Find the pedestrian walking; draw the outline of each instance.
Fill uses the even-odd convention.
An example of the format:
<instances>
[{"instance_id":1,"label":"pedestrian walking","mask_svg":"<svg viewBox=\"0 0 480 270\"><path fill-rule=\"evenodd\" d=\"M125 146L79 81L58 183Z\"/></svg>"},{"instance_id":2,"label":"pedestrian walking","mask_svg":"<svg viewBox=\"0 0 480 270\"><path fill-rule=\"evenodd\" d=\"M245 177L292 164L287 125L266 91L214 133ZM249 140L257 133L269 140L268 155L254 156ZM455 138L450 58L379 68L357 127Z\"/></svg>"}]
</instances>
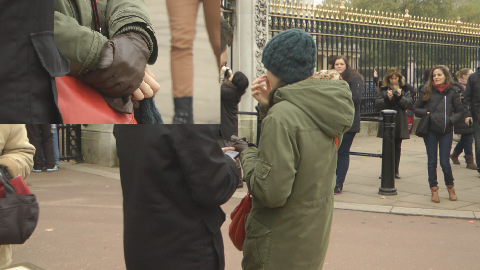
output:
<instances>
[{"instance_id":1,"label":"pedestrian walking","mask_svg":"<svg viewBox=\"0 0 480 270\"><path fill-rule=\"evenodd\" d=\"M460 134L460 139L457 143L450 157L453 163L459 165L461 162L457 159L463 151L465 154L464 156L466 164L466 168L476 170L477 166L475 162L472 148L473 142L473 129L472 125L467 124L462 121L454 124L454 134ZM459 93L462 101L464 100L465 91L468 78L473 72L470 68L465 68L457 71L455 75L460 86L461 92Z\"/></svg>"},{"instance_id":2,"label":"pedestrian walking","mask_svg":"<svg viewBox=\"0 0 480 270\"><path fill-rule=\"evenodd\" d=\"M225 219L225 215L220 206L229 200L236 190L238 175L234 160L223 153L217 142L218 127L214 125L115 125L114 129L123 195L124 227L124 255L127 269L211 269L220 270L225 269L223 240L220 229Z\"/></svg>"},{"instance_id":3,"label":"pedestrian walking","mask_svg":"<svg viewBox=\"0 0 480 270\"><path fill-rule=\"evenodd\" d=\"M55 4L55 41L61 51L70 62L70 75L78 78L94 87L100 93L107 104L117 111L130 114L134 112L137 123L154 124L164 123L154 103L153 97L160 87L146 65L155 63L158 53L158 47L153 28L143 0L116 1L112 0L93 0L89 1L75 0L58 0Z\"/></svg>"},{"instance_id":4,"label":"pedestrian walking","mask_svg":"<svg viewBox=\"0 0 480 270\"><path fill-rule=\"evenodd\" d=\"M196 21L198 10L201 2L203 5L203 11L205 15L205 23L211 45L213 49L218 67L220 68L220 56L221 52L220 45L220 9L218 0L167 0L166 3L169 17L171 38L171 61L172 91L175 113L172 124L193 124L193 95L194 91L193 86L194 82L192 74L194 73L193 60L193 43L195 35Z\"/></svg>"},{"instance_id":5,"label":"pedestrian walking","mask_svg":"<svg viewBox=\"0 0 480 270\"><path fill-rule=\"evenodd\" d=\"M250 214L246 218L246 236L243 248L242 268L246 270L257 269L273 270L282 269L322 269L328 245L333 211L334 168L336 163L337 147L334 138L339 138L351 127L354 116L354 108L348 85L345 81L338 80L340 75L334 71L314 75L317 53L316 45L312 37L301 29L290 29L277 34L268 42L263 51L262 60L267 72L252 83L252 94L259 103L259 110L263 119L259 147L235 137L233 138L235 150L241 153L240 158L247 185L253 200Z\"/></svg>"},{"instance_id":6,"label":"pedestrian walking","mask_svg":"<svg viewBox=\"0 0 480 270\"><path fill-rule=\"evenodd\" d=\"M402 140L411 138L408 126L406 110L409 110L413 108L413 102L411 94L413 87L405 82L404 76L401 73L397 68L390 68L386 73L382 81L382 84L377 93L377 96L375 100L375 104L378 111L381 111L387 109L394 110L397 112L395 120L395 132L394 136L395 152L395 178L400 180L399 169ZM380 121L378 130L377 137L383 138L383 123Z\"/></svg>"},{"instance_id":7,"label":"pedestrian walking","mask_svg":"<svg viewBox=\"0 0 480 270\"><path fill-rule=\"evenodd\" d=\"M463 121L465 110L460 98L458 86L453 81L449 71L445 66L441 65L433 68L425 85L421 90L420 96L415 103L414 108L415 115L421 118L429 114L428 134L423 137L426 148L427 155L428 181L431 192L431 202L440 203L439 194L439 189L437 179L437 148L439 151L440 164L444 175L444 179L449 195L449 199L454 202L457 198L454 187L454 179L451 167L449 162L449 158L452 145L453 129L453 125L458 122Z\"/></svg>"},{"instance_id":8,"label":"pedestrian walking","mask_svg":"<svg viewBox=\"0 0 480 270\"><path fill-rule=\"evenodd\" d=\"M353 124L350 129L343 136L341 144L338 150L338 157L336 171L336 184L334 190L334 194L338 194L342 193L346 175L348 171L350 159L350 149L356 134L360 132L360 112L361 98L365 89L363 78L358 72L351 67L347 59L343 56L336 56L333 61L331 68L339 72L343 80L344 80L348 83L351 93L351 97L355 106L355 116Z\"/></svg>"},{"instance_id":9,"label":"pedestrian walking","mask_svg":"<svg viewBox=\"0 0 480 270\"><path fill-rule=\"evenodd\" d=\"M10 175L8 176L15 177L21 174L24 179L29 175L33 165L33 158L35 151L34 146L29 143L26 130L25 125L17 124L14 125L0 124L0 170L4 176ZM10 245L0 245L0 269L10 265L12 261L12 251Z\"/></svg>"}]
</instances>

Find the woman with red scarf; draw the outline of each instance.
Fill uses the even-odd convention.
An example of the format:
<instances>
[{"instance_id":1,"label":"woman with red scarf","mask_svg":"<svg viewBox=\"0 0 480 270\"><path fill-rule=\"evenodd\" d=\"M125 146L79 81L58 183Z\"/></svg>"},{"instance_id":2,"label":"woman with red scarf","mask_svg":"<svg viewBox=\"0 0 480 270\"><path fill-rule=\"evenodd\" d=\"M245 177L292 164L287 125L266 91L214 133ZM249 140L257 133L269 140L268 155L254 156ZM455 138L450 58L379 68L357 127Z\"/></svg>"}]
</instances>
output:
<instances>
[{"instance_id":1,"label":"woman with red scarf","mask_svg":"<svg viewBox=\"0 0 480 270\"><path fill-rule=\"evenodd\" d=\"M428 180L431 191L431 201L436 203L440 202L438 193L439 189L437 179L437 149L439 149L440 164L444 175L444 179L449 195L449 199L452 201L458 200L454 188L454 180L449 160L453 136L453 124L464 120L464 113L465 109L460 99L460 90L458 85L454 83L449 71L447 67L441 65L433 68L429 75L428 81L422 89L413 109L417 117L425 117L428 113L430 117L428 129L428 134L424 137L424 141L426 148L428 163Z\"/></svg>"}]
</instances>

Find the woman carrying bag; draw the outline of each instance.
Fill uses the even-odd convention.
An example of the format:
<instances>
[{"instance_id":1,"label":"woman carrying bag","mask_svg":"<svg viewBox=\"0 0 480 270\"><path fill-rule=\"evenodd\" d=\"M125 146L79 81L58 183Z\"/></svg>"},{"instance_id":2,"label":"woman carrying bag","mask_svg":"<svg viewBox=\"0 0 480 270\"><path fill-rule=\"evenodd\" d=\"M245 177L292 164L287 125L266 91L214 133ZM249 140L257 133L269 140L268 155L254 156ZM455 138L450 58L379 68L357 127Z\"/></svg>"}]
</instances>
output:
<instances>
[{"instance_id":1,"label":"woman carrying bag","mask_svg":"<svg viewBox=\"0 0 480 270\"><path fill-rule=\"evenodd\" d=\"M439 189L437 179L437 149L439 149L440 164L444 175L444 179L449 195L450 201L456 201L457 197L454 188L454 179L451 167L449 161L450 151L452 146L453 134L453 125L458 122L463 121L465 109L460 99L459 90L457 85L453 81L449 71L445 66L441 65L432 69L427 82L422 89L413 109L416 116L422 118L429 114L428 132L423 138L425 143L428 161L428 180L431 191L431 201L436 203L440 202L438 191Z\"/></svg>"},{"instance_id":2,"label":"woman carrying bag","mask_svg":"<svg viewBox=\"0 0 480 270\"><path fill-rule=\"evenodd\" d=\"M241 139L233 138L235 149L239 152L245 180L252 198L252 207L245 224L246 237L244 242L242 268L272 270L282 269L309 270L322 268L328 246L333 210L333 190L337 153L336 138L340 138L351 127L354 116L354 106L347 82L338 80L339 74L334 71L314 75L317 51L313 38L303 30L291 29L278 34L269 41L263 51L262 60L267 72L252 83L252 94L259 103L259 111L263 117L260 140L258 147Z\"/></svg>"}]
</instances>

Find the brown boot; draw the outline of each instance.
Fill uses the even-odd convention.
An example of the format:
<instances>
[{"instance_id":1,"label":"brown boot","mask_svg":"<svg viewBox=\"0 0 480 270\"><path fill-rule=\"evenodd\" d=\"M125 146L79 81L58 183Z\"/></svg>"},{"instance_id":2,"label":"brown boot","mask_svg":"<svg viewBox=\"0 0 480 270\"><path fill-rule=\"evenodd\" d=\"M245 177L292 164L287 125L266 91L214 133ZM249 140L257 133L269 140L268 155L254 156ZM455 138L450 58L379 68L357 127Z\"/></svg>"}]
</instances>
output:
<instances>
[{"instance_id":1,"label":"brown boot","mask_svg":"<svg viewBox=\"0 0 480 270\"><path fill-rule=\"evenodd\" d=\"M458 158L461 153L462 152L458 152L454 150L450 156L451 161L452 159L453 164L455 164L459 165L460 164L460 160L459 162Z\"/></svg>"},{"instance_id":2,"label":"brown boot","mask_svg":"<svg viewBox=\"0 0 480 270\"><path fill-rule=\"evenodd\" d=\"M477 167L474 161L474 157L473 154L469 154L471 155L465 155L466 165L467 163L466 168L474 170L477 170Z\"/></svg>"},{"instance_id":3,"label":"brown boot","mask_svg":"<svg viewBox=\"0 0 480 270\"><path fill-rule=\"evenodd\" d=\"M439 188L438 186L436 187L431 187L431 201L435 203L439 203L440 202L438 192Z\"/></svg>"},{"instance_id":4,"label":"brown boot","mask_svg":"<svg viewBox=\"0 0 480 270\"><path fill-rule=\"evenodd\" d=\"M456 201L457 199L456 193L455 192L454 185L447 185L447 189L449 194L449 199L452 201ZM432 197L433 199L433 194Z\"/></svg>"}]
</instances>

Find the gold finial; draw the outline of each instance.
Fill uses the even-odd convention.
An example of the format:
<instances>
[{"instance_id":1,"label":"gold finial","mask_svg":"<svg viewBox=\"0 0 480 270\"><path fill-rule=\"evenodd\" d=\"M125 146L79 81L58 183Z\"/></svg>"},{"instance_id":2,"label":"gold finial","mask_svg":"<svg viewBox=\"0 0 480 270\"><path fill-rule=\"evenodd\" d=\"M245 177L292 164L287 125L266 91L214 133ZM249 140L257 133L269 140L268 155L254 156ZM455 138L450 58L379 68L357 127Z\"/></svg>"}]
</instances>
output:
<instances>
[{"instance_id":1,"label":"gold finial","mask_svg":"<svg viewBox=\"0 0 480 270\"><path fill-rule=\"evenodd\" d=\"M459 27L463 24L462 23L460 19L460 16L458 16L456 22L455 23L457 27Z\"/></svg>"},{"instance_id":2,"label":"gold finial","mask_svg":"<svg viewBox=\"0 0 480 270\"><path fill-rule=\"evenodd\" d=\"M344 14L345 12L346 6L345 8L344 2L346 1L342 0L339 8L340 12L340 13Z\"/></svg>"}]
</instances>

